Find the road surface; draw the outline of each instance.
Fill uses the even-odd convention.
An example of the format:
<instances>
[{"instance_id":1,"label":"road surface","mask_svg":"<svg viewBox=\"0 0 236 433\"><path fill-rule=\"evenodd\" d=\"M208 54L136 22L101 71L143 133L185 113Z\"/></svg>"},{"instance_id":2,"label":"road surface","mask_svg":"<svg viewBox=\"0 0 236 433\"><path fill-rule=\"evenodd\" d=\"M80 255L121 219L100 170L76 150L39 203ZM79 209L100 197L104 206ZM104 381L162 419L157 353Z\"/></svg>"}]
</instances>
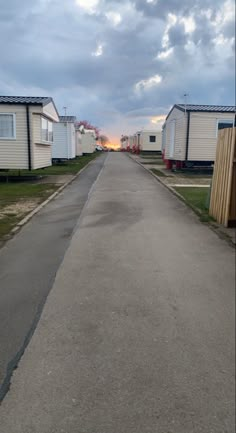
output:
<instances>
[{"instance_id":1,"label":"road surface","mask_svg":"<svg viewBox=\"0 0 236 433\"><path fill-rule=\"evenodd\" d=\"M90 193L44 308L40 321L12 379L11 387L0 408L1 432L12 433L234 433L234 250L206 226L201 224L193 213L140 166L123 154L110 153Z\"/></svg>"},{"instance_id":2,"label":"road surface","mask_svg":"<svg viewBox=\"0 0 236 433\"><path fill-rule=\"evenodd\" d=\"M40 316L45 301L54 281L56 273L71 239L73 231L83 208L88 198L88 194L104 163L105 155L95 160L79 175L78 179L65 190L26 225L19 234L0 251L0 400L2 399L8 387L10 376L31 336Z\"/></svg>"}]
</instances>

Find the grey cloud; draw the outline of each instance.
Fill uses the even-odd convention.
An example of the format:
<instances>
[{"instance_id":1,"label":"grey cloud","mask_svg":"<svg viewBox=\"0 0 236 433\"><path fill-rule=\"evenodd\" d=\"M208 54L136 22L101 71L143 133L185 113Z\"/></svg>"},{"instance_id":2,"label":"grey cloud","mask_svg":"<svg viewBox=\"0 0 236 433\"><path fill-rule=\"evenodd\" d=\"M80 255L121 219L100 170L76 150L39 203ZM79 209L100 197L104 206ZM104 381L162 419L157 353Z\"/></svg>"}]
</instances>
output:
<instances>
[{"instance_id":1,"label":"grey cloud","mask_svg":"<svg viewBox=\"0 0 236 433\"><path fill-rule=\"evenodd\" d=\"M153 106L154 107L147 107L129 111L126 113L126 117L131 118L143 118L147 117L160 115L164 113L165 113L166 108L161 106L157 107Z\"/></svg>"},{"instance_id":2,"label":"grey cloud","mask_svg":"<svg viewBox=\"0 0 236 433\"><path fill-rule=\"evenodd\" d=\"M101 1L100 7L94 15L85 14L77 7L74 0L52 0L47 2L27 0L0 0L0 39L1 43L0 92L13 94L38 92L53 96L60 110L67 104L71 113L110 130L113 123L115 132L129 121L132 128L140 122L148 122L150 117L167 112L171 104L180 101L185 90L190 93L192 103L216 103L227 104L233 102L232 90L234 79L233 53L227 57L223 51L221 56L212 54L214 49L213 41L219 31L199 11L210 6L214 15L222 4L220 0L164 0L159 0L156 5L137 0L132 2L127 0L115 1ZM167 24L167 13L176 14L183 17L193 13L197 28L192 34L186 34L182 23L178 22L169 29L169 45L174 48L172 55L162 60L156 58L157 54L163 51L162 40ZM135 93L135 84L142 80L147 80L157 74L162 76L162 83ZM122 16L122 22L116 28L109 22L104 14L108 11L118 11ZM233 35L232 22L228 21L220 30L227 39ZM92 55L100 42L103 46L103 54L97 57ZM185 48L189 41L193 46L193 52Z\"/></svg>"},{"instance_id":3,"label":"grey cloud","mask_svg":"<svg viewBox=\"0 0 236 433\"><path fill-rule=\"evenodd\" d=\"M235 38L235 21L234 17L231 18L233 19L229 21L223 26L222 31L225 37L228 38Z\"/></svg>"},{"instance_id":4,"label":"grey cloud","mask_svg":"<svg viewBox=\"0 0 236 433\"><path fill-rule=\"evenodd\" d=\"M146 15L153 17L165 18L170 13L178 15L189 15L195 11L199 12L200 10L209 8L217 11L222 4L222 0L204 0L206 1L200 0L158 0L155 4L155 2L148 3L143 0L136 0L135 3L137 9L141 11Z\"/></svg>"},{"instance_id":5,"label":"grey cloud","mask_svg":"<svg viewBox=\"0 0 236 433\"><path fill-rule=\"evenodd\" d=\"M187 42L187 36L185 32L185 28L183 23L177 23L177 24L171 27L168 33L169 38L169 42L170 46L172 46L185 45Z\"/></svg>"}]
</instances>

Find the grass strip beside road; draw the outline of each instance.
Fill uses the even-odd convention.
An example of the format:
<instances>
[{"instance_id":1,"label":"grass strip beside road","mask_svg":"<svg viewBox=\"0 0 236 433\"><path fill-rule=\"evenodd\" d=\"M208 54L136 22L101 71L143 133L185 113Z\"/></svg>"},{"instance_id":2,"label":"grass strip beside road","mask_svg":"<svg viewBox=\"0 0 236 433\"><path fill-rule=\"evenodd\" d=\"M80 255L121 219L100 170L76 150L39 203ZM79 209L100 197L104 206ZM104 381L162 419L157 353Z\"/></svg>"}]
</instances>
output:
<instances>
[{"instance_id":1,"label":"grass strip beside road","mask_svg":"<svg viewBox=\"0 0 236 433\"><path fill-rule=\"evenodd\" d=\"M0 241L4 241L6 236L13 228L16 225L30 212L57 190L60 185L50 184L31 184L25 183L0 183Z\"/></svg>"},{"instance_id":2,"label":"grass strip beside road","mask_svg":"<svg viewBox=\"0 0 236 433\"><path fill-rule=\"evenodd\" d=\"M177 177L181 178L198 179L212 179L212 174L207 173L197 172L191 171L193 172L187 172L175 171L173 172Z\"/></svg>"},{"instance_id":3,"label":"grass strip beside road","mask_svg":"<svg viewBox=\"0 0 236 433\"><path fill-rule=\"evenodd\" d=\"M65 174L75 175L91 161L101 154L98 152L93 154L80 157L64 163L58 164L42 169L29 171L27 170L20 170L20 176L35 175L48 176L48 183L37 183L30 180L25 182L4 183L0 182L0 242L4 242L8 238L7 236L16 225L28 214L57 190L62 185L50 182L50 175L67 175ZM19 170L10 170L7 172L0 172L0 175L15 176L19 178Z\"/></svg>"},{"instance_id":4,"label":"grass strip beside road","mask_svg":"<svg viewBox=\"0 0 236 433\"><path fill-rule=\"evenodd\" d=\"M90 155L86 155L64 162L40 169L34 170L28 171L30 170L10 170L6 172L2 171L0 173L1 176L16 176L23 175L21 176L32 175L46 176L55 175L76 174L91 161L101 154L97 152Z\"/></svg>"},{"instance_id":5,"label":"grass strip beside road","mask_svg":"<svg viewBox=\"0 0 236 433\"><path fill-rule=\"evenodd\" d=\"M162 159L162 155L160 154L151 154L143 153L141 152L140 154L141 158L148 159Z\"/></svg>"},{"instance_id":6,"label":"grass strip beside road","mask_svg":"<svg viewBox=\"0 0 236 433\"><path fill-rule=\"evenodd\" d=\"M174 188L184 199L187 204L200 216L200 220L203 222L213 221L213 218L209 216L208 209L209 188L195 187L174 187Z\"/></svg>"},{"instance_id":7,"label":"grass strip beside road","mask_svg":"<svg viewBox=\"0 0 236 433\"><path fill-rule=\"evenodd\" d=\"M168 177L165 173L160 170L154 168L149 170L152 171L156 176L163 177Z\"/></svg>"},{"instance_id":8,"label":"grass strip beside road","mask_svg":"<svg viewBox=\"0 0 236 433\"><path fill-rule=\"evenodd\" d=\"M145 165L155 165L164 166L164 162L161 160L153 160L155 161L149 160L151 161L143 161L142 164Z\"/></svg>"}]
</instances>

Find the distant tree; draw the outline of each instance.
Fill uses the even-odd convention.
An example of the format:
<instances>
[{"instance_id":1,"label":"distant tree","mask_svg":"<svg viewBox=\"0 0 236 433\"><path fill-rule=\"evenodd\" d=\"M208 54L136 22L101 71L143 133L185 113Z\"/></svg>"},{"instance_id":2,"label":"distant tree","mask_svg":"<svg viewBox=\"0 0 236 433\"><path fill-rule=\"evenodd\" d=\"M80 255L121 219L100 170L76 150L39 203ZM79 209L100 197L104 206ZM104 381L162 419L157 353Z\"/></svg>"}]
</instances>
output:
<instances>
[{"instance_id":1,"label":"distant tree","mask_svg":"<svg viewBox=\"0 0 236 433\"><path fill-rule=\"evenodd\" d=\"M108 137L104 135L100 135L98 138L102 146L106 146L110 141Z\"/></svg>"},{"instance_id":2,"label":"distant tree","mask_svg":"<svg viewBox=\"0 0 236 433\"><path fill-rule=\"evenodd\" d=\"M76 128L79 128L80 126L84 126L84 128L90 130L94 130L96 134L96 138L98 139L100 134L100 131L98 127L94 126L89 122L86 120L80 120L82 121L77 121L75 124Z\"/></svg>"},{"instance_id":3,"label":"distant tree","mask_svg":"<svg viewBox=\"0 0 236 433\"><path fill-rule=\"evenodd\" d=\"M120 142L121 141L122 142L127 141L129 137L126 135L122 135Z\"/></svg>"}]
</instances>

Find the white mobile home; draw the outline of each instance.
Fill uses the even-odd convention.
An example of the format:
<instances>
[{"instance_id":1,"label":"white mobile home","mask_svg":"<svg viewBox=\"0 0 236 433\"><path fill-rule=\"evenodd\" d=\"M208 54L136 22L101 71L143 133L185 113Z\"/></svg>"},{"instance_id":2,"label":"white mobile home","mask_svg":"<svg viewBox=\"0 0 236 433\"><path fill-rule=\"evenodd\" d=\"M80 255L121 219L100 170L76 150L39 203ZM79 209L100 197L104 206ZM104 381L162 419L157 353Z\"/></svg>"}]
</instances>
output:
<instances>
[{"instance_id":1,"label":"white mobile home","mask_svg":"<svg viewBox=\"0 0 236 433\"><path fill-rule=\"evenodd\" d=\"M133 137L133 145L132 147L140 148L140 139L141 131L139 131L135 133Z\"/></svg>"},{"instance_id":2,"label":"white mobile home","mask_svg":"<svg viewBox=\"0 0 236 433\"><path fill-rule=\"evenodd\" d=\"M72 159L76 157L76 145L75 126L76 116L59 116L59 122L54 124L53 132L54 138L52 149L52 159Z\"/></svg>"},{"instance_id":3,"label":"white mobile home","mask_svg":"<svg viewBox=\"0 0 236 433\"><path fill-rule=\"evenodd\" d=\"M81 136L82 144L82 152L83 154L87 154L94 153L96 149L97 142L96 141L96 134L94 130L90 130L84 129L84 134L83 132Z\"/></svg>"},{"instance_id":4,"label":"white mobile home","mask_svg":"<svg viewBox=\"0 0 236 433\"><path fill-rule=\"evenodd\" d=\"M161 152L162 142L162 133L161 131L151 130L142 130L140 133L140 140L139 138L140 144L140 150L146 152Z\"/></svg>"},{"instance_id":5,"label":"white mobile home","mask_svg":"<svg viewBox=\"0 0 236 433\"><path fill-rule=\"evenodd\" d=\"M53 137L53 122L58 122L59 118L58 113L52 98L48 97L36 97L0 96L0 169L37 169L51 165Z\"/></svg>"},{"instance_id":6,"label":"white mobile home","mask_svg":"<svg viewBox=\"0 0 236 433\"><path fill-rule=\"evenodd\" d=\"M196 164L206 164L213 163L215 160L218 130L226 127L230 127L235 124L235 106L219 106L197 105L190 105L178 104L173 106L166 119L163 129L162 147L169 169L175 161L177 166L190 166Z\"/></svg>"},{"instance_id":7,"label":"white mobile home","mask_svg":"<svg viewBox=\"0 0 236 433\"><path fill-rule=\"evenodd\" d=\"M83 154L82 139L82 135L83 135L80 129L76 129L75 131L76 149L76 156L82 156Z\"/></svg>"},{"instance_id":8,"label":"white mobile home","mask_svg":"<svg viewBox=\"0 0 236 433\"><path fill-rule=\"evenodd\" d=\"M120 141L121 145L121 149L124 150L126 150L128 146L129 141L129 137L125 135L126 136L122 136Z\"/></svg>"},{"instance_id":9,"label":"white mobile home","mask_svg":"<svg viewBox=\"0 0 236 433\"><path fill-rule=\"evenodd\" d=\"M131 150L135 144L135 135L130 135L128 139L128 146Z\"/></svg>"}]
</instances>

